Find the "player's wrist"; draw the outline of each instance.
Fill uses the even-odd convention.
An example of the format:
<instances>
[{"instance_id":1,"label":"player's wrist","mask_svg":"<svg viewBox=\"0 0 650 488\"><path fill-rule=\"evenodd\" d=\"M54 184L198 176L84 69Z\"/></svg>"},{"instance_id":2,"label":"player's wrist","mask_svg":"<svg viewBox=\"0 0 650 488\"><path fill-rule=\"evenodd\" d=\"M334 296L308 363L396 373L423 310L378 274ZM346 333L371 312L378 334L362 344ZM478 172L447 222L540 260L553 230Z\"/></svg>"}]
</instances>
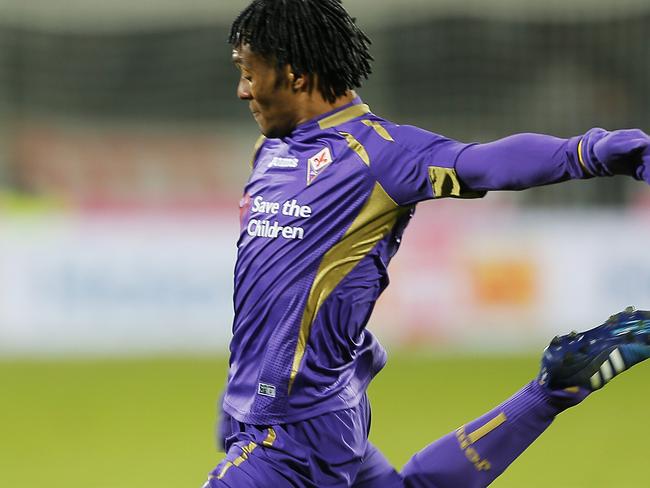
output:
<instances>
[{"instance_id":1,"label":"player's wrist","mask_svg":"<svg viewBox=\"0 0 650 488\"><path fill-rule=\"evenodd\" d=\"M595 176L587 167L584 160L584 156L580 156L583 150L583 136L577 136L567 139L565 151L567 156L565 162L568 173L571 179L589 179Z\"/></svg>"},{"instance_id":2,"label":"player's wrist","mask_svg":"<svg viewBox=\"0 0 650 488\"><path fill-rule=\"evenodd\" d=\"M613 174L605 163L597 158L594 152L594 146L610 132L600 128L593 128L586 132L579 140L577 147L577 154L578 160L585 173L588 177L601 176L612 176Z\"/></svg>"}]
</instances>

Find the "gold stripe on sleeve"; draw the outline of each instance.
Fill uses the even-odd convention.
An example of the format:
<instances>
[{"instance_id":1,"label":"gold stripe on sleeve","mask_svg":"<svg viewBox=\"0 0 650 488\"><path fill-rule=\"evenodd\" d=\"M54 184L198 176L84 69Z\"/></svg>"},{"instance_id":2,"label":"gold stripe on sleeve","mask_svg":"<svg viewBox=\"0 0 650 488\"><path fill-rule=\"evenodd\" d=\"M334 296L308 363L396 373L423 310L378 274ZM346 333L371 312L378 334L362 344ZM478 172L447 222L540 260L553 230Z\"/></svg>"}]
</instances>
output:
<instances>
[{"instance_id":1,"label":"gold stripe on sleeve","mask_svg":"<svg viewBox=\"0 0 650 488\"><path fill-rule=\"evenodd\" d=\"M507 420L506 414L502 412L491 420L482 426L470 433L467 437L471 444L475 443L482 438L491 432L502 424Z\"/></svg>"},{"instance_id":2,"label":"gold stripe on sleeve","mask_svg":"<svg viewBox=\"0 0 650 488\"><path fill-rule=\"evenodd\" d=\"M356 152L357 154L367 166L370 166L370 159L368 154L365 148L354 136L349 133L343 132L339 133L346 138L349 148Z\"/></svg>"},{"instance_id":3,"label":"gold stripe on sleeve","mask_svg":"<svg viewBox=\"0 0 650 488\"><path fill-rule=\"evenodd\" d=\"M367 119L362 121L362 123L369 127L373 128L376 131L378 135L387 141L394 142L394 140L390 134L385 127L384 127L379 123L375 121L367 120Z\"/></svg>"},{"instance_id":4,"label":"gold stripe on sleeve","mask_svg":"<svg viewBox=\"0 0 650 488\"><path fill-rule=\"evenodd\" d=\"M592 176L592 174L588 169L583 158L582 147L583 149L583 138L581 138L579 142L577 150L578 154L578 157L580 164L584 171L587 176Z\"/></svg>"},{"instance_id":5,"label":"gold stripe on sleeve","mask_svg":"<svg viewBox=\"0 0 650 488\"><path fill-rule=\"evenodd\" d=\"M323 257L308 296L307 303L304 310L292 364L288 387L289 395L305 353L312 325L322 305L332 292L363 258L370 253L376 244L391 232L399 218L410 211L410 207L399 207L380 185L376 183L371 194L357 216L339 242L334 245Z\"/></svg>"},{"instance_id":6,"label":"gold stripe on sleeve","mask_svg":"<svg viewBox=\"0 0 650 488\"><path fill-rule=\"evenodd\" d=\"M456 169L432 166L429 169L429 178L433 187L434 194L434 198L455 197L461 197L461 186L455 170Z\"/></svg>"},{"instance_id":7,"label":"gold stripe on sleeve","mask_svg":"<svg viewBox=\"0 0 650 488\"><path fill-rule=\"evenodd\" d=\"M429 179L433 189L433 198L438 198L453 197L466 199L475 198L481 198L486 195L486 191L472 190L463 189L455 169L451 168L431 166L429 169Z\"/></svg>"},{"instance_id":8,"label":"gold stripe on sleeve","mask_svg":"<svg viewBox=\"0 0 650 488\"><path fill-rule=\"evenodd\" d=\"M319 126L322 130L334 127L371 112L369 106L365 104L356 104L322 119L318 122Z\"/></svg>"}]
</instances>

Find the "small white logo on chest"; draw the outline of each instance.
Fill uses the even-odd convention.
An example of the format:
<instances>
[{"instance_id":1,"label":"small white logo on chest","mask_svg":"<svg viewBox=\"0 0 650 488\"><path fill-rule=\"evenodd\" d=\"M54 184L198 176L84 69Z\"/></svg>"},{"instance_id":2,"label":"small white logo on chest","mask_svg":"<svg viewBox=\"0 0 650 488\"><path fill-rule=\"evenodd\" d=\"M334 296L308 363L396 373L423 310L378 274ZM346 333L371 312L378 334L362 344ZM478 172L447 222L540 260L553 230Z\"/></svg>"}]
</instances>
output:
<instances>
[{"instance_id":1,"label":"small white logo on chest","mask_svg":"<svg viewBox=\"0 0 650 488\"><path fill-rule=\"evenodd\" d=\"M307 185L311 184L318 175L333 161L329 148L325 147L319 152L314 156L308 159L307 172Z\"/></svg>"},{"instance_id":2,"label":"small white logo on chest","mask_svg":"<svg viewBox=\"0 0 650 488\"><path fill-rule=\"evenodd\" d=\"M287 169L296 168L298 165L298 159L292 158L274 157L271 161L268 166L270 168L280 168Z\"/></svg>"}]
</instances>

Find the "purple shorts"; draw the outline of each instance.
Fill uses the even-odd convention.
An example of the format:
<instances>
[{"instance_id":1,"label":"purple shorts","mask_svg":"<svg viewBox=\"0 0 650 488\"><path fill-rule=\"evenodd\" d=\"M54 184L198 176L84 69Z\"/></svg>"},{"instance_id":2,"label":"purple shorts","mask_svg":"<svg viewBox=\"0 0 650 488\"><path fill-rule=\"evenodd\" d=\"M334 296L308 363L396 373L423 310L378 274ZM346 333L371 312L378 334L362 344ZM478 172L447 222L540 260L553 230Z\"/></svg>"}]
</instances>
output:
<instances>
[{"instance_id":1,"label":"purple shorts","mask_svg":"<svg viewBox=\"0 0 650 488\"><path fill-rule=\"evenodd\" d=\"M370 405L365 395L359 405L353 408L329 413L307 420L289 424L266 426L249 425L230 419L230 434L225 440L226 457L212 472L203 488L321 488L325 487L348 488L403 488L402 478L375 447L368 442L370 423Z\"/></svg>"}]
</instances>

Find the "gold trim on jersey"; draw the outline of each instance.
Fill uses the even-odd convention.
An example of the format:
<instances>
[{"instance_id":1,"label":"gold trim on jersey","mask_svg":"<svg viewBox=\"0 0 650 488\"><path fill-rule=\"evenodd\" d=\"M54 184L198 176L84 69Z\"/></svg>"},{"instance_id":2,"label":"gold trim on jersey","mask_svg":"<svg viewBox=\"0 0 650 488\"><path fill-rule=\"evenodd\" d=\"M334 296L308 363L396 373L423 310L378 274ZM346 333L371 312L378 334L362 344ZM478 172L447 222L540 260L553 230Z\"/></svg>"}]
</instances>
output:
<instances>
[{"instance_id":1,"label":"gold trim on jersey","mask_svg":"<svg viewBox=\"0 0 650 488\"><path fill-rule=\"evenodd\" d=\"M370 166L370 159L368 154L365 148L352 134L345 132L340 132L340 134L344 136L350 149L352 149L362 160L367 166Z\"/></svg>"},{"instance_id":2,"label":"gold trim on jersey","mask_svg":"<svg viewBox=\"0 0 650 488\"><path fill-rule=\"evenodd\" d=\"M251 170L254 166L254 164L257 157L258 153L266 138L264 135L260 135L257 140L254 146L253 152L253 156L252 157L249 164L250 164Z\"/></svg>"},{"instance_id":3,"label":"gold trim on jersey","mask_svg":"<svg viewBox=\"0 0 650 488\"><path fill-rule=\"evenodd\" d=\"M372 192L357 216L339 242L332 247L323 257L308 296L307 303L304 310L292 364L288 387L289 395L305 353L312 325L322 305L332 292L363 258L369 254L378 242L385 238L393 229L399 218L410 211L410 207L400 207L386 192L379 183L375 183Z\"/></svg>"},{"instance_id":4,"label":"gold trim on jersey","mask_svg":"<svg viewBox=\"0 0 650 488\"><path fill-rule=\"evenodd\" d=\"M377 133L381 137L387 141L394 142L394 140L390 134L385 127L380 124L379 122L366 119L367 120L362 120L362 123L369 127L373 128Z\"/></svg>"},{"instance_id":5,"label":"gold trim on jersey","mask_svg":"<svg viewBox=\"0 0 650 488\"><path fill-rule=\"evenodd\" d=\"M461 186L455 169L432 166L429 169L429 176L434 192L434 198L455 197L461 197Z\"/></svg>"},{"instance_id":6,"label":"gold trim on jersey","mask_svg":"<svg viewBox=\"0 0 650 488\"><path fill-rule=\"evenodd\" d=\"M463 189L455 169L443 167L429 166L429 177L433 190L433 198L440 198L450 197L461 198L482 198L486 193L485 191L468 191Z\"/></svg>"},{"instance_id":7,"label":"gold trim on jersey","mask_svg":"<svg viewBox=\"0 0 650 488\"><path fill-rule=\"evenodd\" d=\"M356 104L322 119L318 122L319 126L322 130L334 127L371 112L369 106L365 104Z\"/></svg>"}]
</instances>

